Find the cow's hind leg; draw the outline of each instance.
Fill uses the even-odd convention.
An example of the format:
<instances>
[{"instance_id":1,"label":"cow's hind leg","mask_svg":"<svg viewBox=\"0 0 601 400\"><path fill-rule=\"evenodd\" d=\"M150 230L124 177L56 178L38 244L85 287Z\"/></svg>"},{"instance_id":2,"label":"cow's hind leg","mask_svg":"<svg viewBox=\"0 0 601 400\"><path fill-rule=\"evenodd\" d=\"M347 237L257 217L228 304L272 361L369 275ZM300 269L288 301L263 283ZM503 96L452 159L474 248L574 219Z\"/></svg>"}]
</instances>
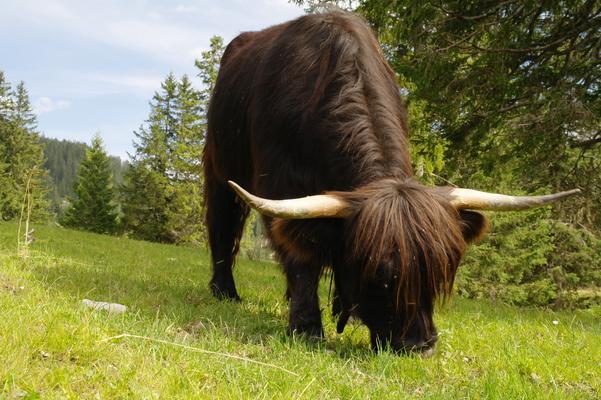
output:
<instances>
[{"instance_id":1,"label":"cow's hind leg","mask_svg":"<svg viewBox=\"0 0 601 400\"><path fill-rule=\"evenodd\" d=\"M235 257L239 249L240 241L245 221L248 214L248 207L236 200L235 193L224 183L208 180L205 183L206 220L212 259L213 274L210 283L210 289L215 297L236 300L240 299L237 292L232 272Z\"/></svg>"},{"instance_id":2,"label":"cow's hind leg","mask_svg":"<svg viewBox=\"0 0 601 400\"><path fill-rule=\"evenodd\" d=\"M290 334L303 334L312 337L323 337L323 330L321 318L321 312L319 307L318 288L321 271L321 265L317 265L309 263L285 262L284 267L287 279L287 295L289 299L289 308L290 306L288 332Z\"/></svg>"}]
</instances>

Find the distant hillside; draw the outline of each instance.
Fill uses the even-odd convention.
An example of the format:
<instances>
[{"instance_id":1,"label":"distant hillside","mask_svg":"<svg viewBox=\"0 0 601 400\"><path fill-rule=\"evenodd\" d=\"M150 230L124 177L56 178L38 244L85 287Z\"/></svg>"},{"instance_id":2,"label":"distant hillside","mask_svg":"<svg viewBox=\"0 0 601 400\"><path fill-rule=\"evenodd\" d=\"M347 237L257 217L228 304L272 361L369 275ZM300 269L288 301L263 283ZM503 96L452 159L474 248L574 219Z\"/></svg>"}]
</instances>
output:
<instances>
[{"instance_id":1,"label":"distant hillside","mask_svg":"<svg viewBox=\"0 0 601 400\"><path fill-rule=\"evenodd\" d=\"M61 140L42 137L41 142L44 147L45 166L49 171L51 182L51 199L53 204L53 208L58 211L63 200L68 196L74 196L73 188L77 175L77 170L88 146L84 143L65 140ZM128 163L115 156L110 156L110 160L113 177L113 182L116 187L122 183L124 170Z\"/></svg>"}]
</instances>

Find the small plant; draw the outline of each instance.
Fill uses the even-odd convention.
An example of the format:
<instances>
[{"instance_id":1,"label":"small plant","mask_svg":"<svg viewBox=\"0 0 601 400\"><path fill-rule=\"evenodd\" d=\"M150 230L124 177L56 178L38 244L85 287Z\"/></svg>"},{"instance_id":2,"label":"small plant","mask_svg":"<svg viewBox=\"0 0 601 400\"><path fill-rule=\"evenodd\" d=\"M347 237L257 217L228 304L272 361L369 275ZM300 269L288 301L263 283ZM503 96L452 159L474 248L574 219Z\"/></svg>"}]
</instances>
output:
<instances>
[{"instance_id":1,"label":"small plant","mask_svg":"<svg viewBox=\"0 0 601 400\"><path fill-rule=\"evenodd\" d=\"M23 259L27 259L29 255L29 246L34 240L33 235L34 229L29 230L31 213L33 206L33 200L31 186L32 179L35 173L36 166L29 171L25 187L19 220L17 239L17 252L19 257ZM21 236L23 231L23 237Z\"/></svg>"}]
</instances>

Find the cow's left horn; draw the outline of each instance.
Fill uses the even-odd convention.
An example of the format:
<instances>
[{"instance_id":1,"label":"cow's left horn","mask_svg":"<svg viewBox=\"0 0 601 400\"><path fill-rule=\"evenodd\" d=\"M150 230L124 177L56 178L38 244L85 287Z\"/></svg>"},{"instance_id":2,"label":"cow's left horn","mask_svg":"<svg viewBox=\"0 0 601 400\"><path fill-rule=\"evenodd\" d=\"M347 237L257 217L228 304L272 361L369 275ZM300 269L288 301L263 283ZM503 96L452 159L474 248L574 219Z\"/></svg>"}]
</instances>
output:
<instances>
[{"instance_id":1,"label":"cow's left horn","mask_svg":"<svg viewBox=\"0 0 601 400\"><path fill-rule=\"evenodd\" d=\"M512 196L461 188L451 188L444 194L455 208L460 209L486 210L495 211L512 211L525 210L543 206L580 192L580 188L548 195L532 196Z\"/></svg>"},{"instance_id":2,"label":"cow's left horn","mask_svg":"<svg viewBox=\"0 0 601 400\"><path fill-rule=\"evenodd\" d=\"M350 205L336 196L328 195L316 195L299 198L280 200L265 199L254 195L248 192L233 181L228 181L228 183L236 192L250 207L267 216L289 219L333 218L343 218L348 217L351 213L351 209Z\"/></svg>"}]
</instances>

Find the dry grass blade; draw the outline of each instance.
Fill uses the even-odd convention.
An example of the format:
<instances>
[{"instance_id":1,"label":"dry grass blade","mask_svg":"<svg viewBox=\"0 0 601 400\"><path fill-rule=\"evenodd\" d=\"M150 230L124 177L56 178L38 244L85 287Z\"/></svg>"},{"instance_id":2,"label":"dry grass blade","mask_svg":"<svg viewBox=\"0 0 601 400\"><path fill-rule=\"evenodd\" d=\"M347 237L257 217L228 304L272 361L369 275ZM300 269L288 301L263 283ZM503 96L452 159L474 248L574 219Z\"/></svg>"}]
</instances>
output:
<instances>
[{"instance_id":1,"label":"dry grass blade","mask_svg":"<svg viewBox=\"0 0 601 400\"><path fill-rule=\"evenodd\" d=\"M294 376L299 376L297 373L276 365L262 362L245 357L238 356L226 353L212 351L189 346L164 340L143 336L125 333L99 340L98 343L103 343L124 338L131 338L143 340L178 347L199 353L218 356L237 360L247 362L266 367L282 371Z\"/></svg>"}]
</instances>

